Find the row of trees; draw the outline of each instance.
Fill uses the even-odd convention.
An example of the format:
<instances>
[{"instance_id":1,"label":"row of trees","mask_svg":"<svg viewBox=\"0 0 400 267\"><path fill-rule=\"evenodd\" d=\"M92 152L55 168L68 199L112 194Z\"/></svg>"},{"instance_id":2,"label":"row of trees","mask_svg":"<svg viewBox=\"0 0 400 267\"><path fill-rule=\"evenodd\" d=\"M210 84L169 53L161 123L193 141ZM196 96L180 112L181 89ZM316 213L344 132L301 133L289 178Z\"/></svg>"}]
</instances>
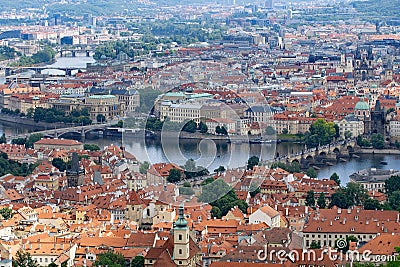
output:
<instances>
[{"instance_id":1,"label":"row of trees","mask_svg":"<svg viewBox=\"0 0 400 267\"><path fill-rule=\"evenodd\" d=\"M371 146L376 149L382 149L385 147L385 143L384 136L381 134L373 133L375 134L372 134L370 139L364 138L360 135L358 136L356 140L358 145L361 147L371 147Z\"/></svg>"},{"instance_id":2,"label":"row of trees","mask_svg":"<svg viewBox=\"0 0 400 267\"><path fill-rule=\"evenodd\" d=\"M13 59L17 56L21 56L21 53L16 51L14 48L7 46L0 46L0 61L6 60Z\"/></svg>"},{"instance_id":3,"label":"row of trees","mask_svg":"<svg viewBox=\"0 0 400 267\"><path fill-rule=\"evenodd\" d=\"M35 122L44 121L42 122L53 123L59 122L68 123L75 123L85 125L89 125L93 122L90 118L89 110L86 108L79 110L75 109L68 115L66 115L65 111L60 109L52 108L43 108L39 107L34 110L29 109L27 113L27 118L33 118Z\"/></svg>"},{"instance_id":4,"label":"row of trees","mask_svg":"<svg viewBox=\"0 0 400 267\"><path fill-rule=\"evenodd\" d=\"M51 62L54 60L56 52L55 53L54 49L49 46L45 46L45 48L37 52L31 56L21 56L18 61L11 64L11 66L28 66L43 63Z\"/></svg>"},{"instance_id":5,"label":"row of trees","mask_svg":"<svg viewBox=\"0 0 400 267\"><path fill-rule=\"evenodd\" d=\"M0 176L11 173L12 174L16 176L25 176L30 175L37 166L36 164L19 163L19 162L12 160L9 159L6 153L2 152L0 152Z\"/></svg>"},{"instance_id":6,"label":"row of trees","mask_svg":"<svg viewBox=\"0 0 400 267\"><path fill-rule=\"evenodd\" d=\"M36 142L43 138L43 135L39 133L33 133L35 134L30 134L28 138L20 138L14 139L12 140L12 144L23 145L27 148L33 148L35 142Z\"/></svg>"}]
</instances>

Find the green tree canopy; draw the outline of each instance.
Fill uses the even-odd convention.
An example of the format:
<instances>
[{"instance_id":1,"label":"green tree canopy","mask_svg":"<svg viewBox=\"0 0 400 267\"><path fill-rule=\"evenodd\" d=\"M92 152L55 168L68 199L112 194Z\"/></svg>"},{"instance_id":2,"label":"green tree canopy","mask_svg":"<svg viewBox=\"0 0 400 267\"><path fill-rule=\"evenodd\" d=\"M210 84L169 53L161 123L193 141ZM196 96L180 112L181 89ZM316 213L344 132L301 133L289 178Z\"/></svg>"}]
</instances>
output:
<instances>
[{"instance_id":1,"label":"green tree canopy","mask_svg":"<svg viewBox=\"0 0 400 267\"><path fill-rule=\"evenodd\" d=\"M316 178L317 177L317 173L315 169L311 167L309 168L308 168L306 173L307 175L308 176L312 178Z\"/></svg>"},{"instance_id":2,"label":"green tree canopy","mask_svg":"<svg viewBox=\"0 0 400 267\"><path fill-rule=\"evenodd\" d=\"M39 267L39 264L31 257L30 253L20 250L18 251L17 252L15 258L14 258L12 263L13 265L13 267Z\"/></svg>"},{"instance_id":3,"label":"green tree canopy","mask_svg":"<svg viewBox=\"0 0 400 267\"><path fill-rule=\"evenodd\" d=\"M110 250L110 251L104 253L100 253L97 257L96 261L92 264L95 266L99 266L118 267L125 267L125 260L123 255L119 253L114 253L114 252Z\"/></svg>"},{"instance_id":4,"label":"green tree canopy","mask_svg":"<svg viewBox=\"0 0 400 267\"><path fill-rule=\"evenodd\" d=\"M335 172L330 176L330 180L334 180L339 187L341 182L339 177L337 173Z\"/></svg>"},{"instance_id":5,"label":"green tree canopy","mask_svg":"<svg viewBox=\"0 0 400 267\"><path fill-rule=\"evenodd\" d=\"M139 172L142 174L146 174L148 169L150 168L150 163L146 161L145 161L140 165L139 170Z\"/></svg>"},{"instance_id":6,"label":"green tree canopy","mask_svg":"<svg viewBox=\"0 0 400 267\"><path fill-rule=\"evenodd\" d=\"M132 261L130 267L144 267L144 257L140 255L136 256Z\"/></svg>"},{"instance_id":7,"label":"green tree canopy","mask_svg":"<svg viewBox=\"0 0 400 267\"><path fill-rule=\"evenodd\" d=\"M307 192L307 194L305 202L306 206L313 207L315 207L315 195L313 190L311 190Z\"/></svg>"},{"instance_id":8,"label":"green tree canopy","mask_svg":"<svg viewBox=\"0 0 400 267\"><path fill-rule=\"evenodd\" d=\"M249 158L247 164L247 168L248 170L252 170L255 165L256 167L259 163L259 158L257 156L253 156Z\"/></svg>"},{"instance_id":9,"label":"green tree canopy","mask_svg":"<svg viewBox=\"0 0 400 267\"><path fill-rule=\"evenodd\" d=\"M326 145L332 142L334 137L336 136L336 131L335 124L332 122L327 122L323 119L317 119L310 127L310 131L305 133L305 141L308 147L316 147L319 145Z\"/></svg>"},{"instance_id":10,"label":"green tree canopy","mask_svg":"<svg viewBox=\"0 0 400 267\"><path fill-rule=\"evenodd\" d=\"M321 192L318 198L317 203L317 205L320 207L318 208L325 209L326 207L326 202L325 195L322 191L322 194Z\"/></svg>"},{"instance_id":11,"label":"green tree canopy","mask_svg":"<svg viewBox=\"0 0 400 267\"><path fill-rule=\"evenodd\" d=\"M379 149L383 149L385 147L385 143L384 138L382 134L372 134L371 139L371 143L373 147L374 148Z\"/></svg>"},{"instance_id":12,"label":"green tree canopy","mask_svg":"<svg viewBox=\"0 0 400 267\"><path fill-rule=\"evenodd\" d=\"M180 181L181 179L181 172L178 170L174 168L172 169L171 169L167 178L167 181L171 183L176 183Z\"/></svg>"}]
</instances>

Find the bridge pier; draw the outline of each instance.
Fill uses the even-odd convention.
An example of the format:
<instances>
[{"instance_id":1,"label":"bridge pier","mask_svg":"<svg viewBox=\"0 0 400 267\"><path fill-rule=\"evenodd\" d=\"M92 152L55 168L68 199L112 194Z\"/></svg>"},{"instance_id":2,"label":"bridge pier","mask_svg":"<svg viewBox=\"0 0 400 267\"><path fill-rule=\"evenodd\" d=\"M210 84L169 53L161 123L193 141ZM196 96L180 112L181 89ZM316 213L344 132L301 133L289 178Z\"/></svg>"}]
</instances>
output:
<instances>
[{"instance_id":1,"label":"bridge pier","mask_svg":"<svg viewBox=\"0 0 400 267\"><path fill-rule=\"evenodd\" d=\"M85 131L83 128L81 131L81 139L82 143L85 142Z\"/></svg>"},{"instance_id":2,"label":"bridge pier","mask_svg":"<svg viewBox=\"0 0 400 267\"><path fill-rule=\"evenodd\" d=\"M60 53L60 57L63 57L63 51L61 49Z\"/></svg>"},{"instance_id":3,"label":"bridge pier","mask_svg":"<svg viewBox=\"0 0 400 267\"><path fill-rule=\"evenodd\" d=\"M86 57L90 57L90 51L86 51Z\"/></svg>"},{"instance_id":4,"label":"bridge pier","mask_svg":"<svg viewBox=\"0 0 400 267\"><path fill-rule=\"evenodd\" d=\"M76 57L76 52L74 51L72 51L72 57Z\"/></svg>"}]
</instances>

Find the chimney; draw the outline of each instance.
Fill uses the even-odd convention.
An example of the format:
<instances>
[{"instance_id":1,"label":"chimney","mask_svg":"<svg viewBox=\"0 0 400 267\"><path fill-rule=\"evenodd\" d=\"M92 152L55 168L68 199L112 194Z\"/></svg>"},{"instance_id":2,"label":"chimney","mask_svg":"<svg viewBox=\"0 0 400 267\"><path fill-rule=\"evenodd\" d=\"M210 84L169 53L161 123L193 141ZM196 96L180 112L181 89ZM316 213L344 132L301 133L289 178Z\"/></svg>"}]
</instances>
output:
<instances>
[{"instance_id":1,"label":"chimney","mask_svg":"<svg viewBox=\"0 0 400 267\"><path fill-rule=\"evenodd\" d=\"M330 226L334 225L333 224L332 219L330 222Z\"/></svg>"},{"instance_id":2,"label":"chimney","mask_svg":"<svg viewBox=\"0 0 400 267\"><path fill-rule=\"evenodd\" d=\"M285 215L288 216L289 214L289 209L287 206L285 209Z\"/></svg>"},{"instance_id":3,"label":"chimney","mask_svg":"<svg viewBox=\"0 0 400 267\"><path fill-rule=\"evenodd\" d=\"M346 222L346 218L344 218L343 221L343 226Z\"/></svg>"},{"instance_id":4,"label":"chimney","mask_svg":"<svg viewBox=\"0 0 400 267\"><path fill-rule=\"evenodd\" d=\"M351 208L348 208L347 212L349 213L347 214L351 214Z\"/></svg>"},{"instance_id":5,"label":"chimney","mask_svg":"<svg viewBox=\"0 0 400 267\"><path fill-rule=\"evenodd\" d=\"M308 211L308 206L305 206L305 214L308 214L309 210Z\"/></svg>"},{"instance_id":6,"label":"chimney","mask_svg":"<svg viewBox=\"0 0 400 267\"><path fill-rule=\"evenodd\" d=\"M338 214L341 214L341 208L338 208L337 211Z\"/></svg>"}]
</instances>

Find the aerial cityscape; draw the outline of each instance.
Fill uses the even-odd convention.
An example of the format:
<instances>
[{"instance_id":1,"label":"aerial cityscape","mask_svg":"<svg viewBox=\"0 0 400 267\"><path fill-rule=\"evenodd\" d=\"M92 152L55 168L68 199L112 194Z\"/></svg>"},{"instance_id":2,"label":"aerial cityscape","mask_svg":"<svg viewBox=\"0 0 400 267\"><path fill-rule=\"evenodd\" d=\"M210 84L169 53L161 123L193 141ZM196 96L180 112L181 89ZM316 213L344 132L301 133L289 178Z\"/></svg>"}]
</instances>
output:
<instances>
[{"instance_id":1,"label":"aerial cityscape","mask_svg":"<svg viewBox=\"0 0 400 267\"><path fill-rule=\"evenodd\" d=\"M0 5L0 267L170 267L346 267L400 267L400 3L396 0L343 0L339 1L303 0L183 0L30 0L1 0Z\"/></svg>"}]
</instances>

